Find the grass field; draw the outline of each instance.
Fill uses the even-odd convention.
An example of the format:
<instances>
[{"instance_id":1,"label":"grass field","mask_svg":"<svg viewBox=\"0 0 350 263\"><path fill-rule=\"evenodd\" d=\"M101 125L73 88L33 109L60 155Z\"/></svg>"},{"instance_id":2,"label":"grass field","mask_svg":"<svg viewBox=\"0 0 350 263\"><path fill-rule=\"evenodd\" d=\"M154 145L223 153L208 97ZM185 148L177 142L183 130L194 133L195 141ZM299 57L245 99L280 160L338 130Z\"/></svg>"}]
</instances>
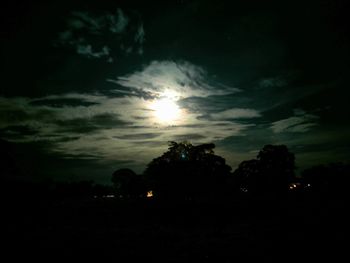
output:
<instances>
[{"instance_id":1,"label":"grass field","mask_svg":"<svg viewBox=\"0 0 350 263\"><path fill-rule=\"evenodd\" d=\"M42 201L24 200L6 207L3 215L4 239L4 251L10 254L13 259L18 257L33 258L48 257L47 259L76 257L83 259L88 258L110 259L116 262L205 262L238 262L249 260L270 260L277 259L283 261L293 259L297 260L305 258L318 259L329 257L334 259L343 255L342 247L345 243L346 212L342 204L317 200L291 198L282 202L271 203L247 200L234 202L206 204L163 204L148 200L129 202L110 199L71 199L51 201Z\"/></svg>"}]
</instances>

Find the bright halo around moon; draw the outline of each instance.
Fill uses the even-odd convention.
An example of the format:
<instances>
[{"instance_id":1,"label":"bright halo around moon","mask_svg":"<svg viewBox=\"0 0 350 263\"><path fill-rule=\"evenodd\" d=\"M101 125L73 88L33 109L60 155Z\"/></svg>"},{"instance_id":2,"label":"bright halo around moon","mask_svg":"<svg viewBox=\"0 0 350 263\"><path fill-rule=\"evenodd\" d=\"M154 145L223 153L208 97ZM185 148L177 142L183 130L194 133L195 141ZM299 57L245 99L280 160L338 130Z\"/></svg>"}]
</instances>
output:
<instances>
[{"instance_id":1,"label":"bright halo around moon","mask_svg":"<svg viewBox=\"0 0 350 263\"><path fill-rule=\"evenodd\" d=\"M150 108L154 111L154 115L157 121L162 123L171 124L178 120L180 118L181 114L181 110L174 100L171 98L166 97L164 98L158 99L153 102L150 106Z\"/></svg>"}]
</instances>

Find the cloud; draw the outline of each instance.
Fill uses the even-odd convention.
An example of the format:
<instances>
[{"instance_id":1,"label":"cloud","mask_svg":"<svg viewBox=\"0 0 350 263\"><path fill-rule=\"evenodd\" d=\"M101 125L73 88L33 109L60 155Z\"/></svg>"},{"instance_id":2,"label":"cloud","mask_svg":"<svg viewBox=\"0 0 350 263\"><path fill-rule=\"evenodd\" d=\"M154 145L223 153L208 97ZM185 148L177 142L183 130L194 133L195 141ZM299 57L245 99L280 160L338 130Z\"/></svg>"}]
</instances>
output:
<instances>
[{"instance_id":1,"label":"cloud","mask_svg":"<svg viewBox=\"0 0 350 263\"><path fill-rule=\"evenodd\" d=\"M99 103L87 101L76 98L62 98L44 97L46 98L34 99L29 102L30 105L41 106L57 107L58 108L65 106L78 106L80 105L85 106L89 106L98 104Z\"/></svg>"},{"instance_id":2,"label":"cloud","mask_svg":"<svg viewBox=\"0 0 350 263\"><path fill-rule=\"evenodd\" d=\"M77 54L84 55L88 57L89 58L96 58L109 57L110 53L110 48L106 47L108 46L103 46L100 51L93 51L92 45L88 44L86 45L78 44L77 47Z\"/></svg>"},{"instance_id":3,"label":"cloud","mask_svg":"<svg viewBox=\"0 0 350 263\"><path fill-rule=\"evenodd\" d=\"M234 119L247 118L254 118L260 116L257 110L239 107L228 109L228 104L240 90L214 81L203 68L184 61L180 62L166 61L154 61L137 71L109 81L114 82L113 89L99 93L72 93L56 94L34 98L17 97L9 98L0 97L0 133L3 138L18 143L42 143L48 145L46 152L66 158L80 158L86 155L93 155L96 160L104 160L110 164L115 160L124 161L135 160L134 167L143 167L153 158L163 153L167 147L167 142L172 140L181 141L188 140L195 144L219 141L231 136L238 136L255 124L251 123L239 123ZM164 97L169 98L179 105L180 116L171 123L165 123L160 120L152 107L152 103ZM212 98L223 98L229 96L233 96L222 104L222 108L212 107ZM196 110L199 103L201 103L201 110ZM211 118L201 118L204 114Z\"/></svg>"},{"instance_id":4,"label":"cloud","mask_svg":"<svg viewBox=\"0 0 350 263\"><path fill-rule=\"evenodd\" d=\"M152 94L157 97L165 96L169 96L177 100L193 97L206 97L214 95L222 95L234 93L240 90L232 87L228 87L220 83L216 83L209 78L207 72L202 68L187 62L161 61L153 61L141 70L125 76L120 76L115 80L107 79L107 81L113 82L121 86L129 88L134 92L142 92Z\"/></svg>"},{"instance_id":5,"label":"cloud","mask_svg":"<svg viewBox=\"0 0 350 263\"><path fill-rule=\"evenodd\" d=\"M138 28L138 29L134 37L135 42L138 43L143 44L145 41L145 33L144 28L142 23Z\"/></svg>"},{"instance_id":6,"label":"cloud","mask_svg":"<svg viewBox=\"0 0 350 263\"><path fill-rule=\"evenodd\" d=\"M38 131L35 129L26 125L10 125L6 127L1 129L0 130L0 138L9 138L13 140L17 138L19 136L32 136L38 134Z\"/></svg>"},{"instance_id":7,"label":"cloud","mask_svg":"<svg viewBox=\"0 0 350 263\"><path fill-rule=\"evenodd\" d=\"M106 15L108 20L110 21L109 28L109 30L113 33L122 33L126 28L129 23L129 19L120 8L117 9L117 13L115 16L111 15Z\"/></svg>"},{"instance_id":8,"label":"cloud","mask_svg":"<svg viewBox=\"0 0 350 263\"><path fill-rule=\"evenodd\" d=\"M285 78L279 77L270 77L272 78L267 78L263 79L260 81L259 86L263 88L276 87L283 87L287 85L287 80Z\"/></svg>"},{"instance_id":9,"label":"cloud","mask_svg":"<svg viewBox=\"0 0 350 263\"><path fill-rule=\"evenodd\" d=\"M129 23L129 19L127 15L122 11L119 7L114 14L108 12L104 14L98 15L94 15L88 12L80 11L71 12L71 16L67 20L67 25L70 30L80 30L84 29L93 34L101 34L103 30L116 34L119 34L125 31Z\"/></svg>"},{"instance_id":10,"label":"cloud","mask_svg":"<svg viewBox=\"0 0 350 263\"><path fill-rule=\"evenodd\" d=\"M77 54L90 59L104 59L110 63L114 62L117 57L121 55L126 55L135 54L142 55L144 51L143 46L145 39L145 31L140 17L134 14L127 15L122 9L118 8L114 13L107 12L98 14L92 14L91 12L77 11L73 12L67 17L65 29L58 34L58 38L54 43L56 47L62 47L74 50Z\"/></svg>"},{"instance_id":11,"label":"cloud","mask_svg":"<svg viewBox=\"0 0 350 263\"><path fill-rule=\"evenodd\" d=\"M141 97L131 96L117 97L94 93L95 94L68 93L37 98L0 98L1 119L0 124L0 133L3 138L18 143L44 143L48 145L48 153L63 156L80 157L87 154L93 154L97 159L110 161L117 160L136 160L135 166L142 167L153 158L164 152L167 146L167 142L171 140L188 140L194 143L202 143L220 140L229 136L238 135L250 125L223 120L202 120L198 118L201 114L183 109L183 116L173 125L165 125L159 122L149 108L152 99L147 100Z\"/></svg>"},{"instance_id":12,"label":"cloud","mask_svg":"<svg viewBox=\"0 0 350 263\"><path fill-rule=\"evenodd\" d=\"M131 122L127 122L119 119L117 115L113 114L115 115L105 113L105 114L94 115L89 118L78 118L67 120L58 120L53 122L58 126L56 130L58 132L73 133L77 133L86 134L91 132L95 132L101 130L111 129L120 126L124 126L132 123Z\"/></svg>"},{"instance_id":13,"label":"cloud","mask_svg":"<svg viewBox=\"0 0 350 263\"><path fill-rule=\"evenodd\" d=\"M272 123L271 128L275 134L276 133L288 132L295 133L301 133L309 131L311 128L317 125L317 120L319 117L315 115L311 114L307 114L302 111L302 110L299 109L295 111L295 116L290 117L286 119L279 120Z\"/></svg>"},{"instance_id":14,"label":"cloud","mask_svg":"<svg viewBox=\"0 0 350 263\"><path fill-rule=\"evenodd\" d=\"M160 136L162 134L160 133L138 133L136 134L130 134L119 136L113 136L113 138L125 140L143 140L152 139Z\"/></svg>"},{"instance_id":15,"label":"cloud","mask_svg":"<svg viewBox=\"0 0 350 263\"><path fill-rule=\"evenodd\" d=\"M143 49L143 44L145 41L145 33L144 28L142 23L138 28L134 37L134 40L137 45L138 42L139 46L137 51L139 55L143 55L144 50ZM129 49L126 50L128 54L129 53L133 50L132 49L130 50L130 46ZM129 50L131 51L129 52L128 52Z\"/></svg>"},{"instance_id":16,"label":"cloud","mask_svg":"<svg viewBox=\"0 0 350 263\"><path fill-rule=\"evenodd\" d=\"M193 134L185 134L175 135L173 138L174 141L187 141L202 140L207 138L204 135L192 133Z\"/></svg>"},{"instance_id":17,"label":"cloud","mask_svg":"<svg viewBox=\"0 0 350 263\"><path fill-rule=\"evenodd\" d=\"M72 16L68 19L67 23L70 27L70 28L75 30L86 29L91 32L93 33L97 33L103 28L104 24L104 19L101 19L101 17L94 17L87 12L78 11L76 12L72 12Z\"/></svg>"},{"instance_id":18,"label":"cloud","mask_svg":"<svg viewBox=\"0 0 350 263\"><path fill-rule=\"evenodd\" d=\"M210 114L210 117L213 119L220 120L239 119L243 119L252 118L261 117L261 115L257 110L251 109L237 108L234 108L215 113Z\"/></svg>"}]
</instances>

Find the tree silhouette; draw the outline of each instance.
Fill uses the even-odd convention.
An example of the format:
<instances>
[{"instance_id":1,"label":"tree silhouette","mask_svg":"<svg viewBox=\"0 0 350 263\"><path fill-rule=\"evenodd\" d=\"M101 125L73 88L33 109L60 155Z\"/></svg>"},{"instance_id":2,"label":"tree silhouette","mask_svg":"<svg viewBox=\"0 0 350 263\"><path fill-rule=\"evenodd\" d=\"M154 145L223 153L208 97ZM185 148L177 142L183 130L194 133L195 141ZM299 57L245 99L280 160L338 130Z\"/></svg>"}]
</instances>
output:
<instances>
[{"instance_id":1,"label":"tree silhouette","mask_svg":"<svg viewBox=\"0 0 350 263\"><path fill-rule=\"evenodd\" d=\"M282 196L287 193L289 184L295 179L294 172L295 166L295 162L294 154L289 152L287 147L284 145L265 145L262 150L258 153L257 158L252 160L242 162L233 174L237 183L241 191L249 193L252 195L262 195L272 197Z\"/></svg>"},{"instance_id":2,"label":"tree silhouette","mask_svg":"<svg viewBox=\"0 0 350 263\"><path fill-rule=\"evenodd\" d=\"M219 156L215 155L213 150L216 146L213 144L204 144L195 146L187 142L183 142L179 143L170 141L168 151L161 156L154 159L148 164L144 174L147 179L155 197L164 200L200 200L213 198L218 196L225 184L225 180L228 178L231 167L225 164L225 159Z\"/></svg>"},{"instance_id":3,"label":"tree silhouette","mask_svg":"<svg viewBox=\"0 0 350 263\"><path fill-rule=\"evenodd\" d=\"M261 171L260 162L255 159L251 159L253 160L249 160L241 162L237 169L233 172L234 180L234 185L238 187L239 188L238 190L244 193L255 193L258 191L263 179L261 175Z\"/></svg>"},{"instance_id":4,"label":"tree silhouette","mask_svg":"<svg viewBox=\"0 0 350 263\"><path fill-rule=\"evenodd\" d=\"M112 175L112 179L111 180L114 186L114 189L117 196L124 199L133 199L138 198L144 195L145 195L145 190L146 192L141 176L137 175L133 170L126 168L122 168L124 169L119 169L115 171Z\"/></svg>"},{"instance_id":5,"label":"tree silhouette","mask_svg":"<svg viewBox=\"0 0 350 263\"><path fill-rule=\"evenodd\" d=\"M286 193L288 190L289 185L295 178L294 172L295 166L295 159L294 154L289 152L288 148L284 145L265 145L256 158L260 161L261 170L264 180L262 185L265 189L265 191L278 195Z\"/></svg>"}]
</instances>

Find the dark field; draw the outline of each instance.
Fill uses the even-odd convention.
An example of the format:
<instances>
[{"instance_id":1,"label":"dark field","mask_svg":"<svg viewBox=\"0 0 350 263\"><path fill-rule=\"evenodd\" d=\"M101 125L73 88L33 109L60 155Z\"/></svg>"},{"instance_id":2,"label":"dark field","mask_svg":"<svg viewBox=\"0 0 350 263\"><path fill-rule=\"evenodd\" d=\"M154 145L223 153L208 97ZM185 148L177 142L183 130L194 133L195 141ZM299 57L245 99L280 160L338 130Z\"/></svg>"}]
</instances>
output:
<instances>
[{"instance_id":1,"label":"dark field","mask_svg":"<svg viewBox=\"0 0 350 263\"><path fill-rule=\"evenodd\" d=\"M59 258L67 260L72 258L89 259L110 259L114 262L156 262L236 262L252 260L279 260L283 262L288 260L345 259L348 236L345 229L347 209L344 202L312 196L298 195L290 196L285 201L273 202L241 199L234 202L193 204L189 203L175 204L158 203L153 200L123 201L112 199L80 199L76 198L56 200L35 199L27 198L9 201L2 209L3 243L4 252L13 260L21 258L30 259L45 259L49 261Z\"/></svg>"}]
</instances>

